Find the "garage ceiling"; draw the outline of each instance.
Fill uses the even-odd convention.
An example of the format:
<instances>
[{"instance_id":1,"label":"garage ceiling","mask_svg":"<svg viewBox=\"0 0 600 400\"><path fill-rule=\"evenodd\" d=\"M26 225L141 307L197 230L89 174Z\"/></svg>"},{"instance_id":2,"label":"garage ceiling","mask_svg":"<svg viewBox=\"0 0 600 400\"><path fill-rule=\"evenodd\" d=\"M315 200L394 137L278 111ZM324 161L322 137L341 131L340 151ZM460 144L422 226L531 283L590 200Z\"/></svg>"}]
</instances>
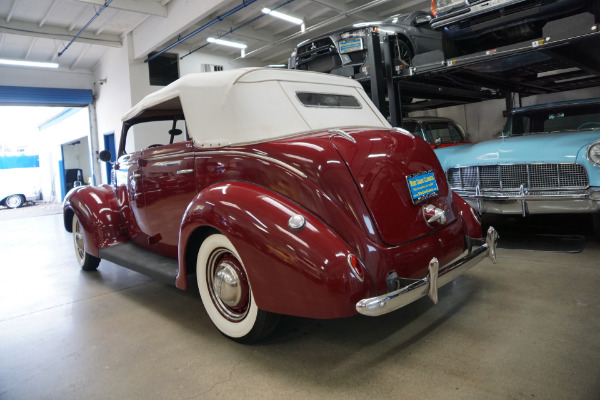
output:
<instances>
[{"instance_id":1,"label":"garage ceiling","mask_svg":"<svg viewBox=\"0 0 600 400\"><path fill-rule=\"evenodd\" d=\"M351 24L381 19L394 14L427 8L430 0L236 0L198 0L191 2L184 0L113 0L104 10L105 0L2 0L0 4L0 58L44 62L58 62L62 70L81 71L92 71L109 47L121 47L128 34L132 32L134 57L144 60L149 52L161 50L231 10L242 5L246 7L214 24L172 49L188 54L202 47L202 52L210 52L235 59L241 56L239 50L206 43L206 38L212 36L247 44L246 57L263 64L285 63L295 45L302 40ZM261 13L265 6L305 20L306 32L302 34L298 26ZM86 26L79 37L65 50L69 43Z\"/></svg>"}]
</instances>

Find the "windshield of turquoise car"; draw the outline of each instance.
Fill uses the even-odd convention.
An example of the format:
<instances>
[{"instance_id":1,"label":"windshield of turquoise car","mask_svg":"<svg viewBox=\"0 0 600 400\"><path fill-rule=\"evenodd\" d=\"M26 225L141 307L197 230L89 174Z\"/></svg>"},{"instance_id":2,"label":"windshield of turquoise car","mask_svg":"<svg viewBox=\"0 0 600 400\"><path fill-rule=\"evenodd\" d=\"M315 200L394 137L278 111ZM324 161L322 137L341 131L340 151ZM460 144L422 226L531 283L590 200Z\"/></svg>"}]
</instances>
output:
<instances>
[{"instance_id":1,"label":"windshield of turquoise car","mask_svg":"<svg viewBox=\"0 0 600 400\"><path fill-rule=\"evenodd\" d=\"M600 110L596 107L585 107L581 108L576 108L559 110L555 109L539 110L532 112L516 113L511 116L503 133L503 136L516 136L540 133L561 132L574 132L594 130L600 130Z\"/></svg>"}]
</instances>

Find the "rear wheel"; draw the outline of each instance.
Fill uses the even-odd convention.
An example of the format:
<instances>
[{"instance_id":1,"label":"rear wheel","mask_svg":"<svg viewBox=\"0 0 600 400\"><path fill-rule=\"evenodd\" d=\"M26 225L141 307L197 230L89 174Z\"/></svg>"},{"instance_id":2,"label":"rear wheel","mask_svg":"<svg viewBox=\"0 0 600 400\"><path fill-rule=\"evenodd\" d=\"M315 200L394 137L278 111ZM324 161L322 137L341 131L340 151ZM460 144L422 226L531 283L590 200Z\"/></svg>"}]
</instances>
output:
<instances>
[{"instance_id":1,"label":"rear wheel","mask_svg":"<svg viewBox=\"0 0 600 400\"><path fill-rule=\"evenodd\" d=\"M196 273L200 295L205 308L213 324L226 336L238 342L249 343L262 339L274 329L279 319L279 315L261 310L256 305L249 280L240 257L231 242L223 234L213 234L203 242L198 253Z\"/></svg>"},{"instance_id":2,"label":"rear wheel","mask_svg":"<svg viewBox=\"0 0 600 400\"><path fill-rule=\"evenodd\" d=\"M9 208L14 209L22 206L25 201L24 197L20 195L12 195L8 197L4 200L4 204Z\"/></svg>"},{"instance_id":3,"label":"rear wheel","mask_svg":"<svg viewBox=\"0 0 600 400\"><path fill-rule=\"evenodd\" d=\"M97 269L99 265L100 259L87 253L85 247L85 243L84 239L83 232L81 225L76 215L74 214L72 224L72 231L75 254L78 262L82 269L86 271L92 271Z\"/></svg>"}]
</instances>

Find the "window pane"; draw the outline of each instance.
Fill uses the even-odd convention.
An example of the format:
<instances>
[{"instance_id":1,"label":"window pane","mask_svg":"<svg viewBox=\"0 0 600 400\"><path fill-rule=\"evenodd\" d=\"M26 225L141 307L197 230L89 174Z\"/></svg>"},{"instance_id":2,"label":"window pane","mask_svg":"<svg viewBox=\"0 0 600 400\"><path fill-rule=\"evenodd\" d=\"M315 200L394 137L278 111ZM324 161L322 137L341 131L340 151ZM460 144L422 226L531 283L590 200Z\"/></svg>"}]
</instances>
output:
<instances>
[{"instance_id":1,"label":"window pane","mask_svg":"<svg viewBox=\"0 0 600 400\"><path fill-rule=\"evenodd\" d=\"M361 108L361 106L357 99L353 96L348 95L330 94L305 92L296 92L296 95L302 105L309 107L323 107L346 108Z\"/></svg>"}]
</instances>

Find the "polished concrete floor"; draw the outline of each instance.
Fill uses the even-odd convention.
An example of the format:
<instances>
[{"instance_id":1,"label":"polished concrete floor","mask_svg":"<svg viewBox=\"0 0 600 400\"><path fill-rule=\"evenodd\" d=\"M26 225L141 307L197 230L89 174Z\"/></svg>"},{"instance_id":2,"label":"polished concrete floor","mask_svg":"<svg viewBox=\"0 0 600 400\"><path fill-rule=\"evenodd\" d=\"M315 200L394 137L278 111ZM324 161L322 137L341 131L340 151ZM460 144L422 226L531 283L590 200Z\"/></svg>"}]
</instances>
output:
<instances>
[{"instance_id":1,"label":"polished concrete floor","mask_svg":"<svg viewBox=\"0 0 600 400\"><path fill-rule=\"evenodd\" d=\"M60 214L0 221L0 399L466 399L600 399L600 242L590 236L583 238L584 251L577 253L500 249L496 266L486 261L441 290L438 306L424 299L394 313L378 318L361 317L326 321L287 317L267 341L251 346L237 344L221 336L211 324L196 292L184 292L104 261L97 272L85 273L76 266L70 235L64 231Z\"/></svg>"}]
</instances>

